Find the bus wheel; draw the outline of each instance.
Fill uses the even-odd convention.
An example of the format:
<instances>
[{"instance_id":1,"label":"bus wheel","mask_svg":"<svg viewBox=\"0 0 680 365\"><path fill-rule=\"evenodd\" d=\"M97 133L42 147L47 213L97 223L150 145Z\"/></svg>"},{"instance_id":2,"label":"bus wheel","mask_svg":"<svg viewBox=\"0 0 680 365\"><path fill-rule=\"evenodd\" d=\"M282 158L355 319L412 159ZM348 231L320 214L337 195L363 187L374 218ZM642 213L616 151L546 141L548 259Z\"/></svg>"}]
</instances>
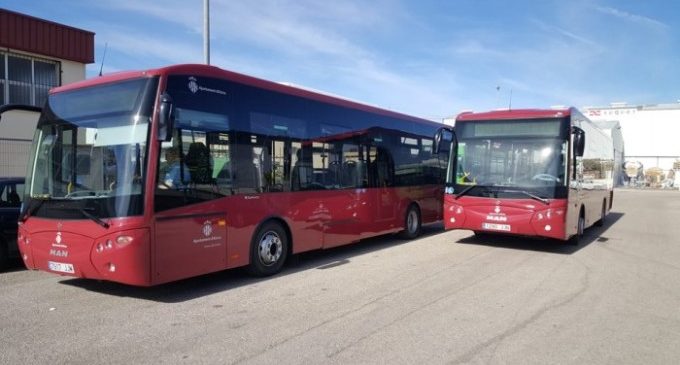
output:
<instances>
[{"instance_id":1,"label":"bus wheel","mask_svg":"<svg viewBox=\"0 0 680 365\"><path fill-rule=\"evenodd\" d=\"M252 275L261 276L267 276L272 275L280 271L287 257L288 249L288 240L285 229L278 223L272 221L266 223L258 230L253 239L251 246L251 257L249 271Z\"/></svg>"},{"instance_id":2,"label":"bus wheel","mask_svg":"<svg viewBox=\"0 0 680 365\"><path fill-rule=\"evenodd\" d=\"M594 224L599 227L600 227L604 226L606 214L606 201L603 201L602 205L601 216L600 220L599 220Z\"/></svg>"},{"instance_id":3,"label":"bus wheel","mask_svg":"<svg viewBox=\"0 0 680 365\"><path fill-rule=\"evenodd\" d=\"M577 233L573 236L570 238L569 243L575 246L579 244L579 239L583 236L585 228L585 218L583 212L583 210L579 216L579 217L577 225Z\"/></svg>"},{"instance_id":4,"label":"bus wheel","mask_svg":"<svg viewBox=\"0 0 680 365\"><path fill-rule=\"evenodd\" d=\"M404 229L401 233L402 238L407 239L411 239L415 238L420 235L421 229L421 221L420 212L418 208L414 203L408 207L405 217L404 224Z\"/></svg>"}]
</instances>

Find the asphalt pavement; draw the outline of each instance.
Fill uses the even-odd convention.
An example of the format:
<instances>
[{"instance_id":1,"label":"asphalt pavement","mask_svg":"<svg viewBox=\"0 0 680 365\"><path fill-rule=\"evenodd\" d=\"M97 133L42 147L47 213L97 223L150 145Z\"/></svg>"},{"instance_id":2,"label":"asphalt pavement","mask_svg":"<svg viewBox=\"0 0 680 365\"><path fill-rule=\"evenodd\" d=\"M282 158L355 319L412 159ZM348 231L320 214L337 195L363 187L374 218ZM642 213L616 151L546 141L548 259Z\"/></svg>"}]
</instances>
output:
<instances>
[{"instance_id":1,"label":"asphalt pavement","mask_svg":"<svg viewBox=\"0 0 680 365\"><path fill-rule=\"evenodd\" d=\"M152 288L137 288L112 283L75 279L21 269L20 263L0 276L0 364L90 364L94 363L173 364L317 364L414 364L499 364L680 364L680 191L617 190L613 209L603 227L591 227L578 247L552 241L494 237L475 238L469 231L443 231L440 226L428 227L421 238L407 242L391 236L368 240L351 246L299 255L277 276L261 279L250 278L243 270L231 270Z\"/></svg>"}]
</instances>

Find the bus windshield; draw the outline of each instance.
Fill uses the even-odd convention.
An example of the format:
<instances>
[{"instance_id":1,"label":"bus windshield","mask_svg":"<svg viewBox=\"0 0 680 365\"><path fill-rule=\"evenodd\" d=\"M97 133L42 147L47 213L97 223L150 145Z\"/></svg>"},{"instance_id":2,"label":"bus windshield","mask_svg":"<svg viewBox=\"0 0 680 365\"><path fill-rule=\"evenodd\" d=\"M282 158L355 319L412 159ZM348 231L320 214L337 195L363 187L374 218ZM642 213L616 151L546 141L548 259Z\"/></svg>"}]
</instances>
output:
<instances>
[{"instance_id":1,"label":"bus windshield","mask_svg":"<svg viewBox=\"0 0 680 365\"><path fill-rule=\"evenodd\" d=\"M529 121L512 121L462 121L456 126L458 137L457 159L451 163L447 177L447 185L453 187L455 192L466 191L465 195L475 196L512 197L526 197L528 193L541 198L559 198L566 194L568 144L561 120Z\"/></svg>"},{"instance_id":2,"label":"bus windshield","mask_svg":"<svg viewBox=\"0 0 680 365\"><path fill-rule=\"evenodd\" d=\"M98 218L138 215L143 213L143 186L151 118L157 78L142 78L51 94L40 118L34 138L27 183L26 195L29 200L41 200L40 209L31 215L49 217L80 218L94 216Z\"/></svg>"}]
</instances>

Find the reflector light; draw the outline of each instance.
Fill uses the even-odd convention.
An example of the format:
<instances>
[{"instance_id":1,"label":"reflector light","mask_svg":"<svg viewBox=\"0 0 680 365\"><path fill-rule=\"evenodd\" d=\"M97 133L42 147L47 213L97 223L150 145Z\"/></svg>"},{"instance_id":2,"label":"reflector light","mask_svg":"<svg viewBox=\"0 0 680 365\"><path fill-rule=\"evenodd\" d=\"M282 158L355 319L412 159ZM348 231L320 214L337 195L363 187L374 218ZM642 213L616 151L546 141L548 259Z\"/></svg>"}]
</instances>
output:
<instances>
[{"instance_id":1,"label":"reflector light","mask_svg":"<svg viewBox=\"0 0 680 365\"><path fill-rule=\"evenodd\" d=\"M450 219L450 223L455 223L456 221L456 219L452 217Z\"/></svg>"},{"instance_id":2,"label":"reflector light","mask_svg":"<svg viewBox=\"0 0 680 365\"><path fill-rule=\"evenodd\" d=\"M109 270L110 272L114 272L116 271L116 267L115 264L111 263L109 263L108 266L109 266Z\"/></svg>"},{"instance_id":3,"label":"reflector light","mask_svg":"<svg viewBox=\"0 0 680 365\"><path fill-rule=\"evenodd\" d=\"M549 231L551 230L551 226L549 225L547 225L544 227L545 231Z\"/></svg>"}]
</instances>

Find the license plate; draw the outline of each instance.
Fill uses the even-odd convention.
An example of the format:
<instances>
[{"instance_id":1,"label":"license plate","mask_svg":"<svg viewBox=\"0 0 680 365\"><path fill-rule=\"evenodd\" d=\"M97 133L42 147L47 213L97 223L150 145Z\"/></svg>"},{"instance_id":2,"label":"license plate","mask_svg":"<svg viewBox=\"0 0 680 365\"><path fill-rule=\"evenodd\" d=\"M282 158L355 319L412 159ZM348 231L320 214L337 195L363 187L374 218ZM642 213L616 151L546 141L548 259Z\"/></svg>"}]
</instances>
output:
<instances>
[{"instance_id":1,"label":"license plate","mask_svg":"<svg viewBox=\"0 0 680 365\"><path fill-rule=\"evenodd\" d=\"M482 228L485 229L489 230L506 231L511 231L511 226L507 224L486 223L485 223L482 223Z\"/></svg>"},{"instance_id":2,"label":"license plate","mask_svg":"<svg viewBox=\"0 0 680 365\"><path fill-rule=\"evenodd\" d=\"M61 263L57 262L48 261L48 265L49 269L53 271L66 273L73 274L75 273L74 268L72 264Z\"/></svg>"}]
</instances>

